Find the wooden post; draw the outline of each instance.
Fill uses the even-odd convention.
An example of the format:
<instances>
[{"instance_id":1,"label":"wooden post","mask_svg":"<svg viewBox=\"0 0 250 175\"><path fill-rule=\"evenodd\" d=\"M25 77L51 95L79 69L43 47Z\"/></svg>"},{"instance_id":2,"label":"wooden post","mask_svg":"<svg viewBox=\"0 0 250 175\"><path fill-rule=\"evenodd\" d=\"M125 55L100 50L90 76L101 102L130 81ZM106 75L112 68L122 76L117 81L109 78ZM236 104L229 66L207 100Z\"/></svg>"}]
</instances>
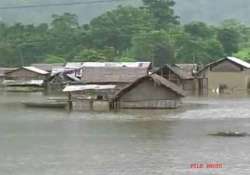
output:
<instances>
[{"instance_id":1,"label":"wooden post","mask_svg":"<svg viewBox=\"0 0 250 175\"><path fill-rule=\"evenodd\" d=\"M72 103L72 96L70 92L68 92L68 111L71 112L73 108Z\"/></svg>"}]
</instances>

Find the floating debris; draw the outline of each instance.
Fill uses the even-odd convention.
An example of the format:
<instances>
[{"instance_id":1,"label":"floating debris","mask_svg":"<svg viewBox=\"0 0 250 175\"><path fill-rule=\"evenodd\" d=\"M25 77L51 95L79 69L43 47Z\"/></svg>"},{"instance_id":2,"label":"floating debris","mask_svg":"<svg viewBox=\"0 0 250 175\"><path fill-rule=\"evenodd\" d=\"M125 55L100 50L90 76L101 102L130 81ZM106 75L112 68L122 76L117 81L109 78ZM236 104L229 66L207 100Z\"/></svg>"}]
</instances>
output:
<instances>
[{"instance_id":1,"label":"floating debris","mask_svg":"<svg viewBox=\"0 0 250 175\"><path fill-rule=\"evenodd\" d=\"M219 132L211 134L208 135L213 136L228 137L243 137L250 136L248 133L244 132L234 132L231 131L227 132Z\"/></svg>"}]
</instances>

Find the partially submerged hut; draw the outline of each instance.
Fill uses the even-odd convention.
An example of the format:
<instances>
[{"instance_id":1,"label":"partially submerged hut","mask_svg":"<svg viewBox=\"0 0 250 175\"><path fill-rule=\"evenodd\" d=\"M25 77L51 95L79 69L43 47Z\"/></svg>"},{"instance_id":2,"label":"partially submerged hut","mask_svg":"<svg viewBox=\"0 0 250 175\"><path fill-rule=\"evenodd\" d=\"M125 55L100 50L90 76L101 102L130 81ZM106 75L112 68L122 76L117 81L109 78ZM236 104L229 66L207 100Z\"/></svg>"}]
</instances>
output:
<instances>
[{"instance_id":1,"label":"partially submerged hut","mask_svg":"<svg viewBox=\"0 0 250 175\"><path fill-rule=\"evenodd\" d=\"M90 85L70 85L66 86L64 90L62 91L68 94L69 104L71 110L82 111L90 110L99 111L108 111L110 110L111 100L113 96L115 87L117 86L113 85L101 85L94 84Z\"/></svg>"},{"instance_id":2,"label":"partially submerged hut","mask_svg":"<svg viewBox=\"0 0 250 175\"><path fill-rule=\"evenodd\" d=\"M6 78L4 82L3 83L6 88L6 90L11 91L32 91L41 90L44 88L45 82L47 78L49 73L46 71L33 67L22 67L6 73Z\"/></svg>"},{"instance_id":3,"label":"partially submerged hut","mask_svg":"<svg viewBox=\"0 0 250 175\"><path fill-rule=\"evenodd\" d=\"M185 96L183 90L173 83L160 76L156 74L151 74L153 75L148 75L140 78L135 81L131 84L124 88L119 92L115 95L113 102L113 107L117 109L123 108L132 109L165 109L176 108L181 105L181 98Z\"/></svg>"},{"instance_id":4,"label":"partially submerged hut","mask_svg":"<svg viewBox=\"0 0 250 175\"><path fill-rule=\"evenodd\" d=\"M45 71L35 67L33 67L29 66L31 67L21 67L10 72L6 73L6 79L11 80L45 80L47 77L49 73L50 72Z\"/></svg>"},{"instance_id":5,"label":"partially submerged hut","mask_svg":"<svg viewBox=\"0 0 250 175\"><path fill-rule=\"evenodd\" d=\"M48 78L47 83L47 92L50 93L62 93L62 91L65 87L66 85L77 84L81 84L80 79L76 77L75 76L74 74L70 74L66 72L60 72L53 75Z\"/></svg>"}]
</instances>

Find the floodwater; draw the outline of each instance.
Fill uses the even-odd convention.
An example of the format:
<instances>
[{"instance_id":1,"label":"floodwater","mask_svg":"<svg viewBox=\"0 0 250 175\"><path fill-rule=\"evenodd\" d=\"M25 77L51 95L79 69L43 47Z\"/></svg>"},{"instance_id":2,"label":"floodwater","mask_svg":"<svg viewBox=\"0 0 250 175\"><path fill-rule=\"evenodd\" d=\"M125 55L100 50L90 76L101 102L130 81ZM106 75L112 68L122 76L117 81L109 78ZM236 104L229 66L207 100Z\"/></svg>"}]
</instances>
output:
<instances>
[{"instance_id":1,"label":"floodwater","mask_svg":"<svg viewBox=\"0 0 250 175\"><path fill-rule=\"evenodd\" d=\"M239 131L250 132L250 98L226 98L220 99L192 98L186 99L183 107L177 110L166 111L162 110L140 111L135 110L112 113L68 113L62 110L50 110L25 108L18 102L26 100L43 98L38 94L0 94L0 175L7 175L237 175L250 175L250 137L234 138L214 137L207 134L222 131ZM191 164L205 164L221 163L223 168L191 168Z\"/></svg>"}]
</instances>

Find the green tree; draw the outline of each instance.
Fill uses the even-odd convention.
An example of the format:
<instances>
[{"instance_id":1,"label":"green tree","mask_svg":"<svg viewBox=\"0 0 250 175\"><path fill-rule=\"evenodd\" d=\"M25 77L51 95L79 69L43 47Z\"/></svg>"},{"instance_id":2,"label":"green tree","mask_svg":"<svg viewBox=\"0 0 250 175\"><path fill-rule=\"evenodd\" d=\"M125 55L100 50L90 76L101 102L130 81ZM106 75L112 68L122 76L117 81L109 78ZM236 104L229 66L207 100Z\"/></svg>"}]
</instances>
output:
<instances>
[{"instance_id":1,"label":"green tree","mask_svg":"<svg viewBox=\"0 0 250 175\"><path fill-rule=\"evenodd\" d=\"M90 23L89 27L91 35L93 42L93 47L97 47L97 48L101 49L105 47L114 47L116 51L121 52L127 49L131 46L131 40L133 36L146 31L150 31L152 28L151 18L149 14L146 10L128 6L126 7L119 6L117 9L108 12L98 17L93 19Z\"/></svg>"},{"instance_id":2,"label":"green tree","mask_svg":"<svg viewBox=\"0 0 250 175\"><path fill-rule=\"evenodd\" d=\"M113 48L106 48L104 49L85 49L81 50L79 54L75 57L74 61L92 62L99 61L114 61L116 57L116 56L115 52Z\"/></svg>"},{"instance_id":3,"label":"green tree","mask_svg":"<svg viewBox=\"0 0 250 175\"><path fill-rule=\"evenodd\" d=\"M229 56L230 56L234 53L238 52L239 48L240 38L240 36L238 32L230 28L223 28L225 29L220 29L218 32L218 39L222 45L226 54Z\"/></svg>"},{"instance_id":4,"label":"green tree","mask_svg":"<svg viewBox=\"0 0 250 175\"><path fill-rule=\"evenodd\" d=\"M250 61L250 48L244 48L240 49L237 53L234 54L235 57L248 61Z\"/></svg>"},{"instance_id":5,"label":"green tree","mask_svg":"<svg viewBox=\"0 0 250 175\"><path fill-rule=\"evenodd\" d=\"M179 17L174 14L174 10L173 8L175 4L176 3L172 0L143 0L143 3L146 8L147 9L148 9L150 13L153 17L155 26L155 29L159 30L161 29L168 28L170 25L175 24L173 25L179 24Z\"/></svg>"},{"instance_id":6,"label":"green tree","mask_svg":"<svg viewBox=\"0 0 250 175\"><path fill-rule=\"evenodd\" d=\"M215 31L206 24L202 22L192 22L192 23L184 25L184 28L185 32L189 33L192 36L198 38L196 37L203 38L207 38L205 39L213 37L215 35Z\"/></svg>"},{"instance_id":7,"label":"green tree","mask_svg":"<svg viewBox=\"0 0 250 175\"><path fill-rule=\"evenodd\" d=\"M223 56L224 56L224 52L223 47L220 42L216 40L216 38L209 39L195 38L187 34L185 37L183 37L181 41L179 41L178 47L176 53L176 55L178 62L194 63L205 64L215 60Z\"/></svg>"},{"instance_id":8,"label":"green tree","mask_svg":"<svg viewBox=\"0 0 250 175\"><path fill-rule=\"evenodd\" d=\"M151 32L138 35L137 35L133 38L133 42L132 51L134 57L139 60L143 60L152 61L155 66L160 66L167 63L174 63L175 61L175 54L174 41L172 41L171 37L164 31L151 31Z\"/></svg>"},{"instance_id":9,"label":"green tree","mask_svg":"<svg viewBox=\"0 0 250 175\"><path fill-rule=\"evenodd\" d=\"M45 59L45 63L51 64L56 63L65 63L65 59L64 58L53 55L47 55L47 58Z\"/></svg>"},{"instance_id":10,"label":"green tree","mask_svg":"<svg viewBox=\"0 0 250 175\"><path fill-rule=\"evenodd\" d=\"M73 14L67 13L64 14L60 16L58 15L53 15L52 17L51 28L49 32L49 39L48 46L50 49L49 54L60 56L66 58L66 60L71 60L74 55L80 48L81 44L81 38L82 40L81 34L81 30L79 26L77 16Z\"/></svg>"}]
</instances>

